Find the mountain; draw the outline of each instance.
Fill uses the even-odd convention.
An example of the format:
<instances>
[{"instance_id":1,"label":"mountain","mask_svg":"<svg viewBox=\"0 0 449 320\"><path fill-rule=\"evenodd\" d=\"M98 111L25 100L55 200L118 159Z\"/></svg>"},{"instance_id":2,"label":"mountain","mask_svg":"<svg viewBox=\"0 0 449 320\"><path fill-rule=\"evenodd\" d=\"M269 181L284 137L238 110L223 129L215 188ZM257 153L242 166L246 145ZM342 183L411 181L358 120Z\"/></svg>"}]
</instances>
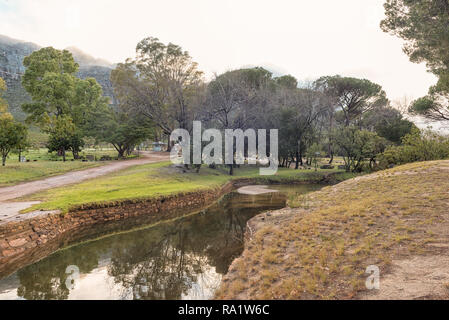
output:
<instances>
[{"instance_id":1,"label":"mountain","mask_svg":"<svg viewBox=\"0 0 449 320\"><path fill-rule=\"evenodd\" d=\"M4 97L8 101L10 112L19 120L24 120L26 116L20 106L31 99L21 84L21 76L25 71L23 64L23 59L34 51L38 50L42 47L33 43L15 39L0 34L0 75L6 82L8 89ZM77 76L83 79L90 77L94 77L102 87L104 95L111 98L111 103L115 103L112 86L110 79L110 74L115 65L112 64L105 60L95 58L75 47L69 47L65 49L71 52L75 60L80 66Z\"/></svg>"}]
</instances>

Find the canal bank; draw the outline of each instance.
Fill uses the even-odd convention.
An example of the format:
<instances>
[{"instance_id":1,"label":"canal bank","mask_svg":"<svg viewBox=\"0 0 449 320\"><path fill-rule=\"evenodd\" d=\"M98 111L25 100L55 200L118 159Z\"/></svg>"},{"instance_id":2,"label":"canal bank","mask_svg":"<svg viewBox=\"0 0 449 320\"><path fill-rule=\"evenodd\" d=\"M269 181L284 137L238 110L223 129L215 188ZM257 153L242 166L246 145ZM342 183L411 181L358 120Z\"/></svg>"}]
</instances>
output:
<instances>
[{"instance_id":1,"label":"canal bank","mask_svg":"<svg viewBox=\"0 0 449 320\"><path fill-rule=\"evenodd\" d=\"M247 221L263 212L268 212L285 207L287 199L323 188L318 183L317 184L270 185L271 192L249 194L240 192L241 188L227 193L207 207L172 219L150 224L147 215L97 225L86 232L77 231L78 239L73 241L65 239L63 248L33 263L19 269L8 276L0 280L0 299L182 299L211 299L218 288L232 261L240 255L243 250L245 233ZM75 280L75 286L65 286L69 278ZM83 237L82 233L87 234L96 232L94 236ZM74 270L79 270L79 277L71 274Z\"/></svg>"},{"instance_id":2,"label":"canal bank","mask_svg":"<svg viewBox=\"0 0 449 320\"><path fill-rule=\"evenodd\" d=\"M0 277L3 277L17 269L18 266L24 266L36 262L68 244L73 243L82 238L97 235L102 232L107 232L108 225L113 226L129 219L136 219L143 217L142 223L151 224L172 219L203 209L212 204L224 195L241 186L256 184L289 184L320 183L327 184L332 182L335 174L325 174L320 181L310 181L286 179L248 178L242 178L229 181L220 187L145 199L138 199L99 203L85 204L72 208L70 212L63 214L56 212L40 215L21 221L0 225Z\"/></svg>"}]
</instances>

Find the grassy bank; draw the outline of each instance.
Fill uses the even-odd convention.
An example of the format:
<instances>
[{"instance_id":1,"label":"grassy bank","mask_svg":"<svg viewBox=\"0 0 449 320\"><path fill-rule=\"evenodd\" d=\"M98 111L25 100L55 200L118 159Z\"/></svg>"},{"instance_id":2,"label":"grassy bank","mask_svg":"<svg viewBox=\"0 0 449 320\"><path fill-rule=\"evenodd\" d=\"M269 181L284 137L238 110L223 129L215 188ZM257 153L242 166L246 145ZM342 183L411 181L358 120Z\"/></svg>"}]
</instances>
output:
<instances>
[{"instance_id":1,"label":"grassy bank","mask_svg":"<svg viewBox=\"0 0 449 320\"><path fill-rule=\"evenodd\" d=\"M440 261L446 254L449 241L447 234L449 228L448 195L449 185L449 160L410 164L349 180L334 186L326 187L317 192L296 199L294 209L284 209L262 221L260 217L251 222L256 230L241 257L234 262L216 298L235 299L332 299L366 298L374 294L391 299L433 296L440 289L447 293L447 279L443 277L430 291L407 296L411 289L418 291L433 283L425 261ZM381 282L380 292L367 292L365 287L366 267L374 264L380 268ZM407 274L413 274L422 284L413 283L407 288ZM405 265L410 270L403 270L402 275L395 266L398 261L406 261ZM447 263L436 263L444 269ZM424 261L417 268L413 269L420 261ZM438 272L448 272L447 268Z\"/></svg>"},{"instance_id":2,"label":"grassy bank","mask_svg":"<svg viewBox=\"0 0 449 320\"><path fill-rule=\"evenodd\" d=\"M213 169L203 166L199 173L191 172L184 173L172 166L170 162L142 165L133 167L98 178L74 185L50 190L27 197L28 200L42 200L43 202L30 208L26 211L41 210L51 210L58 209L65 212L74 206L87 203L119 201L119 200L144 198L218 187L233 179L244 178L258 178L262 182L270 180L279 181L321 181L323 176L332 172L342 172L337 170L320 170L316 172L312 170L297 170L280 168L277 174L273 176L260 176L258 168L246 166L236 169L234 176L229 176L227 170L222 168ZM345 178L343 172L341 178Z\"/></svg>"}]
</instances>

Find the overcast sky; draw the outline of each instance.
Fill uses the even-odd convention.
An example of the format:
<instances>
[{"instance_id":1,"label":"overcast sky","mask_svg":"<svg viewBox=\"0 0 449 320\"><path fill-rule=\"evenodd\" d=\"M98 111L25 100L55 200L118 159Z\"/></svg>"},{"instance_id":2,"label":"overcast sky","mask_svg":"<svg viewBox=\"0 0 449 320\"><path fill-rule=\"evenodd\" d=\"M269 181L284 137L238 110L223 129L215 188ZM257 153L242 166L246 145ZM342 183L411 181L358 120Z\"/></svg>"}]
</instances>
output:
<instances>
[{"instance_id":1,"label":"overcast sky","mask_svg":"<svg viewBox=\"0 0 449 320\"><path fill-rule=\"evenodd\" d=\"M383 0L235 0L27 0L0 0L0 33L15 38L33 42L40 45L61 48L75 46L96 57L106 59L112 62L120 62L133 55L136 43L146 36L154 36L165 42L172 42L181 46L190 53L209 78L215 72L219 73L231 69L249 65L263 65L282 73L289 73L301 80L313 80L320 76L338 74L369 79L382 85L392 101L404 97L416 98L425 95L429 86L435 83L435 77L427 72L425 66L411 63L402 51L402 40L380 31L379 24L383 16Z\"/></svg>"}]
</instances>

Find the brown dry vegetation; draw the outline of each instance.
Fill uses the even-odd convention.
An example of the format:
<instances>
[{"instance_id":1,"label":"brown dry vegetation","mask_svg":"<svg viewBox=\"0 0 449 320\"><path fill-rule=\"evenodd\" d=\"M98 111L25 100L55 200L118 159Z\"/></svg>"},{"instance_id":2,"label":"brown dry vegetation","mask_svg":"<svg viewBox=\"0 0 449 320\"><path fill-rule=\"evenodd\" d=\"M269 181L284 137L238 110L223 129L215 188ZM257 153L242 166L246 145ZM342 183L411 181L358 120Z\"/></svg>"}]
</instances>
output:
<instances>
[{"instance_id":1,"label":"brown dry vegetation","mask_svg":"<svg viewBox=\"0 0 449 320\"><path fill-rule=\"evenodd\" d=\"M371 298L376 295L386 298L446 298L449 279L448 253L449 239L449 161L431 161L433 162L414 163L369 175L355 178L290 201L291 205L295 207L257 216L250 221L246 248L242 256L234 261L216 297L220 299L338 299ZM368 276L365 272L368 265L376 265L380 268L381 289L368 292L365 287L365 281ZM448 275L428 281L426 269L440 267L440 274ZM414 274L416 294L407 293L407 274ZM413 261L420 258L420 269L413 270L415 263L404 263L410 270L397 271L401 261ZM429 284L425 292L420 292L425 286L419 284ZM434 264L426 267L425 261L430 261Z\"/></svg>"}]
</instances>

